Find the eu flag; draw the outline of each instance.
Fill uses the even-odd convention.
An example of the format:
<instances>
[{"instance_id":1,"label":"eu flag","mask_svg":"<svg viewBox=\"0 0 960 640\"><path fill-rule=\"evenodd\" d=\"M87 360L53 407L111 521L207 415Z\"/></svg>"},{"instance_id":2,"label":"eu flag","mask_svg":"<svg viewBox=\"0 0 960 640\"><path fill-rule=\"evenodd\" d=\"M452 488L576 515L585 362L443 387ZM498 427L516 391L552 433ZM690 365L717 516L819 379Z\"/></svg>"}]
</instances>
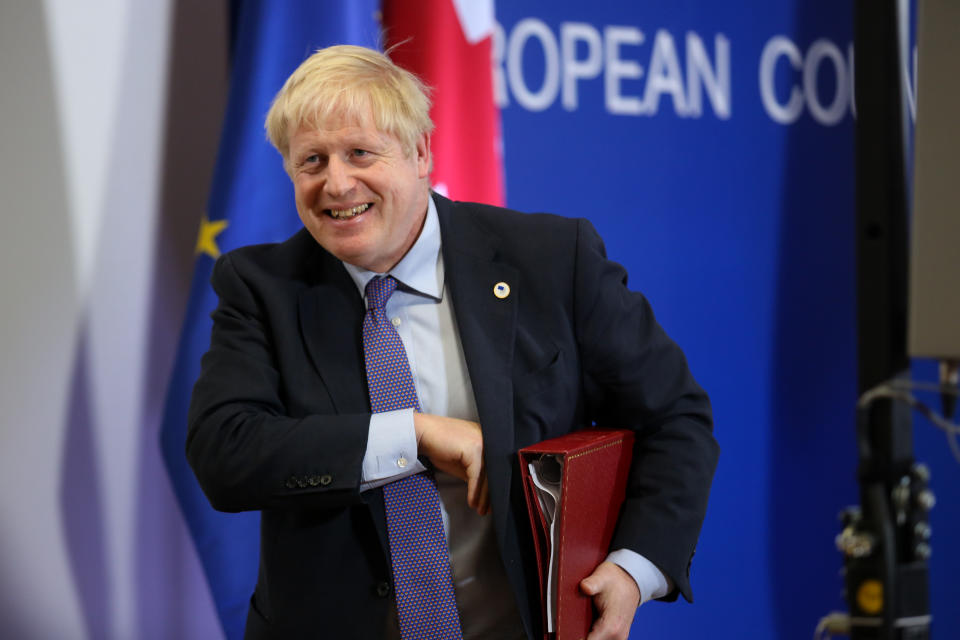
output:
<instances>
[{"instance_id":1,"label":"eu flag","mask_svg":"<svg viewBox=\"0 0 960 640\"><path fill-rule=\"evenodd\" d=\"M194 277L172 377L168 388L164 418L161 430L161 448L174 489L201 559L221 624L228 639L242 638L248 602L256 583L259 541L259 513L226 514L212 510L185 459L187 409L193 384L199 374L200 358L209 345L211 326L210 314L217 302L209 283L213 262L220 253L247 244L281 241L301 227L294 205L292 184L282 168L281 158L265 139L263 122L273 97L290 73L316 49L335 44L356 44L376 48L380 31L376 19L378 0L286 1L250 0L231 2L232 42L230 92L208 206L198 236Z\"/></svg>"}]
</instances>

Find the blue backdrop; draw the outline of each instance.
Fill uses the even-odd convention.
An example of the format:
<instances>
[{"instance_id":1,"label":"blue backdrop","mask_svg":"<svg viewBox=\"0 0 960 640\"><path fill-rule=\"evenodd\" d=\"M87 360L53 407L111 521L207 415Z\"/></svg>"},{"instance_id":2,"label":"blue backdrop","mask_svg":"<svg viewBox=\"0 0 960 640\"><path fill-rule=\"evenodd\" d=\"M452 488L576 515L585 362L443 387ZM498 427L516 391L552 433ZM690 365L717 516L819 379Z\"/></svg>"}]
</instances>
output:
<instances>
[{"instance_id":1,"label":"blue backdrop","mask_svg":"<svg viewBox=\"0 0 960 640\"><path fill-rule=\"evenodd\" d=\"M644 3L504 0L496 2L495 83L502 111L507 201L512 208L590 217L607 241L608 254L628 267L631 286L647 294L662 323L686 351L694 373L712 397L722 455L692 575L696 605L646 605L639 611L633 638L809 638L822 614L846 607L841 595L841 557L834 547L840 509L856 502L854 427L856 392L852 3L819 0ZM209 207L209 232L221 250L287 235L297 226L289 185L276 154L263 139L259 118L282 80L313 47L343 41L374 43L374 0L319 4L305 0L284 12L266 13L267 2L237 2L233 88L218 171ZM163 443L172 478L210 575L227 572L226 582L210 579L228 637L240 637L246 597L255 574L256 517L211 515L182 457L185 405L209 328L210 291L206 284L215 250L198 258L196 286L168 402ZM935 638L951 638L960 626L960 611L952 604L951 570L960 566L960 552L947 545L960 534L958 468L938 431L918 418L915 426L917 458L930 464L940 504L932 514L934 554L930 577ZM915 377L933 380L934 365L916 363ZM913 64L905 64L911 93L914 86ZM269 197L251 196L254 184ZM238 519L249 529L243 538Z\"/></svg>"},{"instance_id":2,"label":"blue backdrop","mask_svg":"<svg viewBox=\"0 0 960 640\"><path fill-rule=\"evenodd\" d=\"M686 351L696 376L711 394L722 452L709 511L692 573L696 605L646 605L638 615L633 638L809 638L822 614L847 608L841 596L841 556L834 547L840 509L858 501L855 477L856 326L851 3L676 0L668 4L557 0L551 3L513 0L497 3L497 52L509 207L590 217L606 239L609 255L628 266L632 286L648 295L662 323ZM951 569L960 566L959 553L947 546L960 531L956 510L958 470L939 431L916 419L917 457L930 465L940 505L933 513L934 547L931 588L935 638L949 638L960 625L960 614L952 602ZM919 363L915 375L932 381L933 366Z\"/></svg>"}]
</instances>

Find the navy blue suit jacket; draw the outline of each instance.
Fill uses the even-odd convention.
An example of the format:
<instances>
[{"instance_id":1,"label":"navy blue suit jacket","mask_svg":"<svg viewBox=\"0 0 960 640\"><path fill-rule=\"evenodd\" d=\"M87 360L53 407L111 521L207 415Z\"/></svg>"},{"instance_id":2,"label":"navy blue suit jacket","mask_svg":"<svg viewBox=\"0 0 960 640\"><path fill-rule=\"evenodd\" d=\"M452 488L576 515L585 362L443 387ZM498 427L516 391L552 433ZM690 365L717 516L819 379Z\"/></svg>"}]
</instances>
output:
<instances>
[{"instance_id":1,"label":"navy blue suit jacket","mask_svg":"<svg viewBox=\"0 0 960 640\"><path fill-rule=\"evenodd\" d=\"M627 496L611 548L629 548L648 558L673 580L678 592L690 600L689 567L703 518L718 453L708 399L691 375L682 352L658 325L644 296L627 290L625 270L606 258L602 241L588 221L450 201L436 195L446 274L481 423L495 532L504 565L530 638L542 637L536 571L516 456L518 448L594 424L636 430L637 437ZM223 511L262 510L260 569L247 623L247 638L296 637L376 638L383 634L392 596L382 491L359 492L369 413L362 349L363 301L341 263L302 230L283 244L248 246L219 258L211 280L219 296L211 341L191 402L187 448L188 459L213 506ZM496 282L509 283L510 295L502 300L492 294Z\"/></svg>"}]
</instances>

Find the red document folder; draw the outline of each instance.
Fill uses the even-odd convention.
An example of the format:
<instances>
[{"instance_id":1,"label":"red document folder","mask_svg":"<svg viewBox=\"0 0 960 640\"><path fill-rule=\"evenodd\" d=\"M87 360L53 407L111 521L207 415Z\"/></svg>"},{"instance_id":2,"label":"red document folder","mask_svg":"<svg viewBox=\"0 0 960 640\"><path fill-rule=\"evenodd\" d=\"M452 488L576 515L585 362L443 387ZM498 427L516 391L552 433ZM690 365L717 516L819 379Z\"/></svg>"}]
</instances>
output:
<instances>
[{"instance_id":1,"label":"red document folder","mask_svg":"<svg viewBox=\"0 0 960 640\"><path fill-rule=\"evenodd\" d=\"M534 538L541 589L545 640L579 640L587 636L593 621L592 600L580 592L579 582L590 574L606 557L624 497L634 438L633 432L627 430L585 429L521 449L519 453L524 489ZM559 489L559 499L553 510L549 499L541 500L537 482ZM551 549L557 541L553 553L554 577L550 579ZM551 537L550 516L553 511L554 529ZM558 488L548 481L558 480ZM530 471L530 463L534 463L534 472Z\"/></svg>"}]
</instances>

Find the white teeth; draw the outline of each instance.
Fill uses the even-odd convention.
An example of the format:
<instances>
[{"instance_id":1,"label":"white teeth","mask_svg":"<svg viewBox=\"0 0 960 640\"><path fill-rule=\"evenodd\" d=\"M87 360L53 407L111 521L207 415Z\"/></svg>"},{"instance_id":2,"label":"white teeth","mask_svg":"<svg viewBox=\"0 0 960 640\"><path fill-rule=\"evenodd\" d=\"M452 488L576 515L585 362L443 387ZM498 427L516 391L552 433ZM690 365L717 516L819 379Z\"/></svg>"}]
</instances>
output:
<instances>
[{"instance_id":1,"label":"white teeth","mask_svg":"<svg viewBox=\"0 0 960 640\"><path fill-rule=\"evenodd\" d=\"M332 209L328 210L331 216L338 219L349 219L367 210L371 206L369 202L349 209L340 210Z\"/></svg>"}]
</instances>

